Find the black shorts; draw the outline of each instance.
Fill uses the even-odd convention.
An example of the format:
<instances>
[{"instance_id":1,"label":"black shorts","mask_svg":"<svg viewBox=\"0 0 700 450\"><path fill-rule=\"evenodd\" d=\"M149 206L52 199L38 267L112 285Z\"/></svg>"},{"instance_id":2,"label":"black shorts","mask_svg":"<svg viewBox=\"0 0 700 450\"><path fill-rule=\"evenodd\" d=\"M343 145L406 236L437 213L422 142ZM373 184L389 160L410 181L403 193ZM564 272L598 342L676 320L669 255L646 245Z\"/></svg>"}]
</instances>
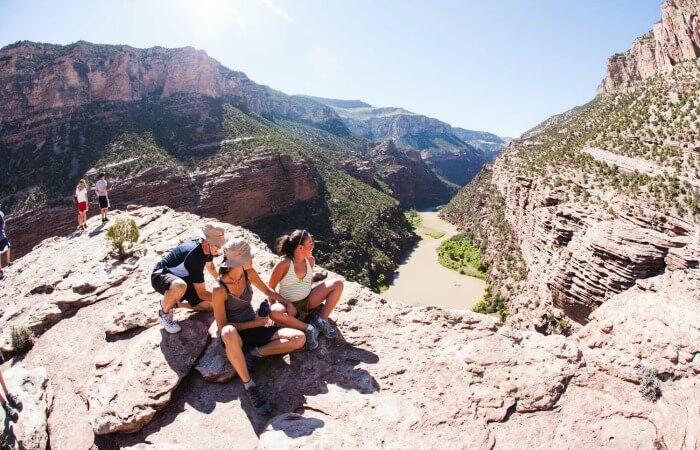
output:
<instances>
[{"instance_id":1,"label":"black shorts","mask_svg":"<svg viewBox=\"0 0 700 450\"><path fill-rule=\"evenodd\" d=\"M274 335L281 328L277 327L258 327L244 330L239 330L238 333L242 340L244 348L260 347L269 343ZM221 344L225 347L224 339L220 339Z\"/></svg>"},{"instance_id":2,"label":"black shorts","mask_svg":"<svg viewBox=\"0 0 700 450\"><path fill-rule=\"evenodd\" d=\"M9 238L5 238L1 240L0 241L0 252L4 252L6 249L11 248L11 245L8 239Z\"/></svg>"},{"instance_id":3,"label":"black shorts","mask_svg":"<svg viewBox=\"0 0 700 450\"><path fill-rule=\"evenodd\" d=\"M181 300L186 300L193 307L200 303L202 301L199 297L193 284L168 272L165 272L161 269L155 269L151 275L151 284L154 289L161 294L165 294L175 280L180 279L187 283L187 288L185 293Z\"/></svg>"},{"instance_id":4,"label":"black shorts","mask_svg":"<svg viewBox=\"0 0 700 450\"><path fill-rule=\"evenodd\" d=\"M98 196L98 200L100 208L101 209L105 209L109 207L109 203L107 197L105 196Z\"/></svg>"}]
</instances>

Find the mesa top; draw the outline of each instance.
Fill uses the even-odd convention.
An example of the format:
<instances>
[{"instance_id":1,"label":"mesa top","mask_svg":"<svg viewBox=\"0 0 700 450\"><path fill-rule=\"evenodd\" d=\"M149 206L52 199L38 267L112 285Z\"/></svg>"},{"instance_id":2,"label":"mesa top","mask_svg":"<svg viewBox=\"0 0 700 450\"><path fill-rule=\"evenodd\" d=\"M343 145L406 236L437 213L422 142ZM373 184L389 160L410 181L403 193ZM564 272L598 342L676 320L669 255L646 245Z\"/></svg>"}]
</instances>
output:
<instances>
[{"instance_id":1,"label":"mesa top","mask_svg":"<svg viewBox=\"0 0 700 450\"><path fill-rule=\"evenodd\" d=\"M205 255L202 248L200 239L194 239L185 242L169 252L156 266L155 269L162 269L191 283L204 283L204 278L203 271L206 263L213 260L212 255Z\"/></svg>"},{"instance_id":2,"label":"mesa top","mask_svg":"<svg viewBox=\"0 0 700 450\"><path fill-rule=\"evenodd\" d=\"M311 290L311 286L313 277L313 271L307 258L305 258L306 266L306 273L304 277L300 279L296 275L293 261L290 261L290 265L287 272L280 282L279 287L279 293L289 301L294 302L302 300L308 296Z\"/></svg>"}]
</instances>

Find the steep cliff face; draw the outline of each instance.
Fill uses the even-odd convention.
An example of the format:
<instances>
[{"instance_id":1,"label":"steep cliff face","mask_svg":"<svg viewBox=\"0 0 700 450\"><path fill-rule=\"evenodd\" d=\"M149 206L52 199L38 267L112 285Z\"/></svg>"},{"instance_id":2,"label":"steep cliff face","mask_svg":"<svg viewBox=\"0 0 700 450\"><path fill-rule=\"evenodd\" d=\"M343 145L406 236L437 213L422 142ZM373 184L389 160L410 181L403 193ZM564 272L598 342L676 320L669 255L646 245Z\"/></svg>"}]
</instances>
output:
<instances>
[{"instance_id":1,"label":"steep cliff face","mask_svg":"<svg viewBox=\"0 0 700 450\"><path fill-rule=\"evenodd\" d=\"M698 267L700 256L700 123L697 113L700 103L700 60L676 63L670 71L636 85L634 90L611 92L587 104L549 119L509 145L496 160L491 174L485 173L495 189L488 196L498 198L509 236L493 243L515 241L526 268L526 275L499 255L493 255L492 289L506 300L511 325L549 332L570 332L589 320L593 311L613 296L631 288L644 279L690 267ZM481 223L484 229L479 235L488 235L490 229L502 227L496 212L483 220L464 208L473 189L459 193L445 214L467 229ZM670 7L689 7L676 12L687 18L696 9L693 2L667 2L664 6L665 21Z\"/></svg>"},{"instance_id":2,"label":"steep cliff face","mask_svg":"<svg viewBox=\"0 0 700 450\"><path fill-rule=\"evenodd\" d=\"M456 190L446 184L435 175L423 161L419 152L411 149L400 149L390 140L376 146L369 151L368 156L378 167L379 174L390 187L392 196L400 200L404 207L424 207L442 204L448 201L454 194Z\"/></svg>"},{"instance_id":3,"label":"steep cliff face","mask_svg":"<svg viewBox=\"0 0 700 450\"><path fill-rule=\"evenodd\" d=\"M667 73L678 63L695 59L700 57L700 3L696 0L666 0L662 6L662 20L653 26L652 30L635 40L629 50L623 53L613 55L608 61L606 78L602 82L598 89L600 94L629 91L637 83L647 79L659 73Z\"/></svg>"},{"instance_id":4,"label":"steep cliff face","mask_svg":"<svg viewBox=\"0 0 700 450\"><path fill-rule=\"evenodd\" d=\"M206 219L160 207L133 209L118 216L136 220L142 237L126 261L116 261L96 217L88 221L90 233L47 240L9 267L0 285L0 348L10 360L2 366L3 377L24 404L19 420L9 430L20 448L66 450L97 448L140 448L215 449L235 447L250 448L329 448L341 442L348 448L458 448L483 449L542 448L605 448L613 443L621 448L693 448L700 438L700 324L700 311L695 307L700 291L700 269L686 269L650 279L611 299L594 313L589 324L572 336L548 336L500 325L494 318L467 311L450 311L434 307L411 307L387 301L358 284L347 281L340 301L330 318L341 336L333 341L321 337L319 348L256 362L253 377L274 407L271 416L261 416L253 410L213 328L213 315L178 309L174 316L184 330L176 335L165 333L156 321L160 297L149 284L150 270L168 249L198 233ZM244 228L226 225L226 235L244 239L256 250L253 266L265 280L277 260L258 237ZM33 347L19 357L12 329L31 329L36 335ZM265 297L255 288L253 302L255 308ZM329 280L339 276L329 271ZM214 283L207 273L205 283Z\"/></svg>"},{"instance_id":5,"label":"steep cliff face","mask_svg":"<svg viewBox=\"0 0 700 450\"><path fill-rule=\"evenodd\" d=\"M275 236L297 227L308 228L329 245L319 250L319 259L350 277L371 286L381 272L389 275L412 241L411 232L394 199L378 190L376 181L366 185L343 172L344 161L356 159L356 142L333 109L303 97L292 97L253 82L242 73L229 70L200 51L192 49L137 49L125 46L98 45L82 42L66 46L22 42L0 49L0 171L0 197L17 257L46 237L69 233L75 226L74 209L69 199L79 178L94 182L99 171L107 171L113 208L124 208L129 204L164 205L266 230L271 243ZM356 256L352 267L343 264L337 254L341 240ZM366 248L369 231L379 232L375 249ZM389 231L381 222L391 223L394 229ZM308 135L294 130L313 130ZM91 214L98 208L93 202Z\"/></svg>"}]
</instances>

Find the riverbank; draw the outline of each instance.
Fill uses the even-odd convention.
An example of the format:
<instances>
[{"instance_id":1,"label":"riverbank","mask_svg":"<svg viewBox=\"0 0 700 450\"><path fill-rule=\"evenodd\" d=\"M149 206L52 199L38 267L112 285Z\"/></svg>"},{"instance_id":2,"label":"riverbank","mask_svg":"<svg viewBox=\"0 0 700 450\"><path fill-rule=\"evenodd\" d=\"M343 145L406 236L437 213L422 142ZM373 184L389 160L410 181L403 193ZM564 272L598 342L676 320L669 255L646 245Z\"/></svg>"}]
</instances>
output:
<instances>
[{"instance_id":1,"label":"riverbank","mask_svg":"<svg viewBox=\"0 0 700 450\"><path fill-rule=\"evenodd\" d=\"M438 217L438 213L433 211L419 212L422 222L415 230L422 238L408 256L400 265L394 278L393 282L382 295L389 300L411 305L437 305L457 309L471 309L478 301L482 299L485 292L486 283L482 280L464 275L443 266L438 262L437 249L442 242L458 233L456 227Z\"/></svg>"}]
</instances>

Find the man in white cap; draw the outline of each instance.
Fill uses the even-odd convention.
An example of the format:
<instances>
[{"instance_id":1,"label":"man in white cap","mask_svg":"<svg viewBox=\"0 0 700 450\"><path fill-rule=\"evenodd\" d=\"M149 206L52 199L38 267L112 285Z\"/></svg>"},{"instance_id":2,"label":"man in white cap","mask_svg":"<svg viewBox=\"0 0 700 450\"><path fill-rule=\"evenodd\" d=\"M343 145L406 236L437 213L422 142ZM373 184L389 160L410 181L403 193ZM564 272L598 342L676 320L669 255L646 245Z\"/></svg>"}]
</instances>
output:
<instances>
[{"instance_id":1,"label":"man in white cap","mask_svg":"<svg viewBox=\"0 0 700 450\"><path fill-rule=\"evenodd\" d=\"M204 269L208 270L214 279L218 277L212 261L226 242L225 233L223 224L216 222L207 222L203 228L199 238L185 242L169 252L155 267L151 276L151 284L156 291L164 295L158 314L158 320L168 333L176 333L181 331L180 325L174 321L172 309L182 300L186 300L194 310L201 311L212 310L211 291L207 290L204 281Z\"/></svg>"}]
</instances>

